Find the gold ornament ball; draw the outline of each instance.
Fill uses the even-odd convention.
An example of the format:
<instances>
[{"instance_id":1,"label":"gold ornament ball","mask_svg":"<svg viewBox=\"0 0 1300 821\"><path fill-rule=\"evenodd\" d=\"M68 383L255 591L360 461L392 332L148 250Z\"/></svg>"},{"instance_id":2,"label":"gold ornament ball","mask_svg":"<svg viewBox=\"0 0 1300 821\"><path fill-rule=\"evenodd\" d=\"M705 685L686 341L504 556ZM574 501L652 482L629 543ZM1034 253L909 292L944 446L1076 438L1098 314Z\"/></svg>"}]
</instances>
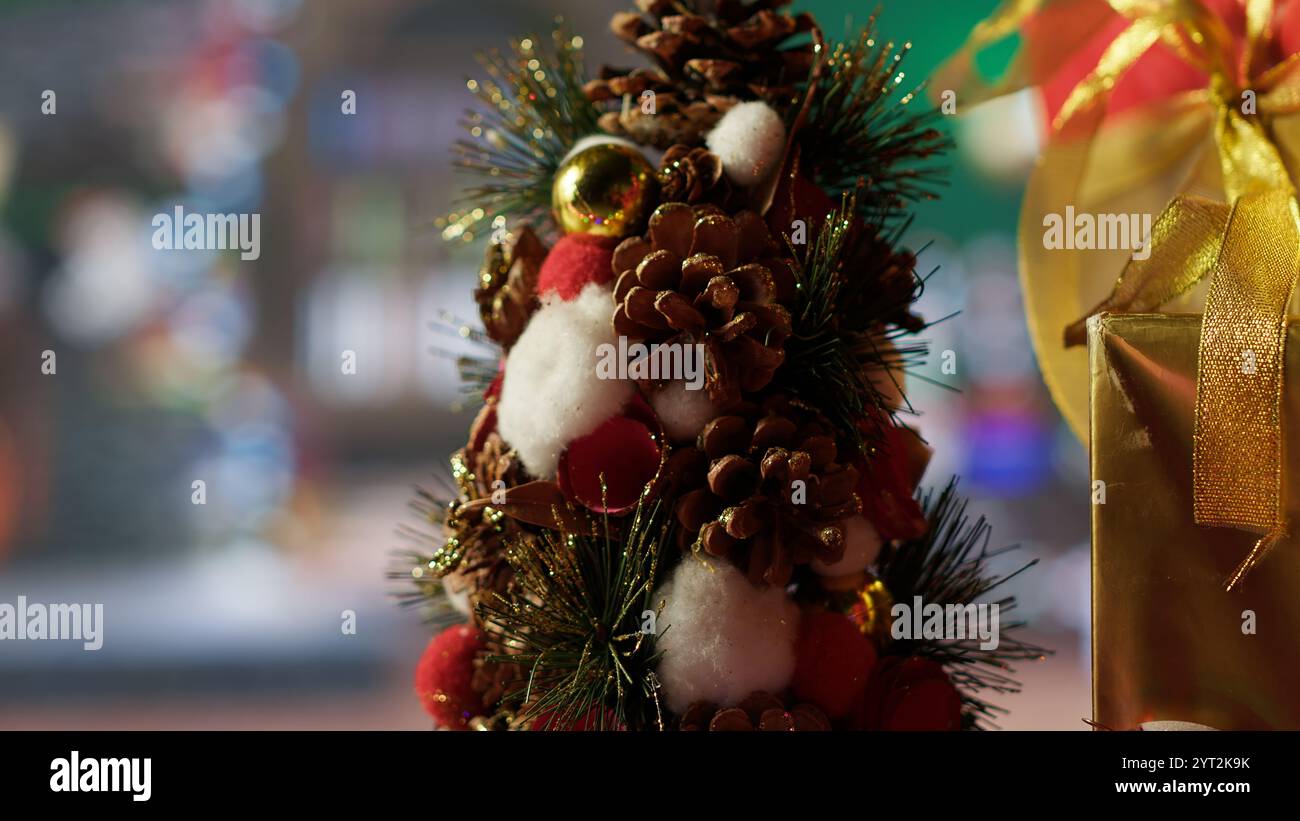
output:
<instances>
[{"instance_id":1,"label":"gold ornament ball","mask_svg":"<svg viewBox=\"0 0 1300 821\"><path fill-rule=\"evenodd\" d=\"M642 227L655 203L658 186L655 170L641 153L633 148L617 143L601 143L581 150L562 164L556 173L552 189L552 208L559 227L565 233L582 233L615 238L628 236Z\"/></svg>"},{"instance_id":2,"label":"gold ornament ball","mask_svg":"<svg viewBox=\"0 0 1300 821\"><path fill-rule=\"evenodd\" d=\"M861 632L876 641L879 647L889 642L891 632L890 628L891 612L894 601L892 596L881 580L869 576L864 584L855 591L847 614L850 620L858 627Z\"/></svg>"}]
</instances>

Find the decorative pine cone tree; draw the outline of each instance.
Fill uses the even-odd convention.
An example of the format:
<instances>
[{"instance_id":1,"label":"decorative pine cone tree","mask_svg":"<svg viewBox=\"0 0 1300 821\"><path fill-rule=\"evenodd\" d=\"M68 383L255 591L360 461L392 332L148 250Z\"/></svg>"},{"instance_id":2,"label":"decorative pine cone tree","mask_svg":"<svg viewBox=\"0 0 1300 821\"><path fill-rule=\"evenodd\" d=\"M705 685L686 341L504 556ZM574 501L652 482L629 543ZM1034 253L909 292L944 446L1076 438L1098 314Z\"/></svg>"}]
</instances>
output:
<instances>
[{"instance_id":1,"label":"decorative pine cone tree","mask_svg":"<svg viewBox=\"0 0 1300 821\"><path fill-rule=\"evenodd\" d=\"M781 586L789 582L795 566L817 559L829 563L839 560L845 547L842 520L862 510L855 492L859 472L851 465L840 462L833 428L813 407L800 400L775 395L759 406L751 405L707 423L696 446L674 454L673 470L680 474L683 491L675 506L680 545L695 544L711 555L729 557L754 582Z\"/></svg>"},{"instance_id":2,"label":"decorative pine cone tree","mask_svg":"<svg viewBox=\"0 0 1300 821\"><path fill-rule=\"evenodd\" d=\"M779 732L800 731L822 732L832 730L831 724L823 712L813 704L803 703L796 704L787 710L782 699L772 694L760 691L752 694L737 706L721 708L712 703L702 701L693 703L680 718L679 729L686 731L706 731L715 732L738 731L775 731Z\"/></svg>"},{"instance_id":3,"label":"decorative pine cone tree","mask_svg":"<svg viewBox=\"0 0 1300 821\"><path fill-rule=\"evenodd\" d=\"M989 570L984 522L969 524L951 483L941 495L914 495L924 462L896 414L907 407L900 374L921 362L926 346L901 340L927 327L911 310L921 290L914 255L898 246L909 201L925 194L933 172L911 166L947 146L901 84L900 55L868 26L847 44L827 44L810 16L785 13L786 0L637 0L637 10L614 17L614 33L650 58L651 67L586 75L581 39L563 27L484 60L488 78L468 81L483 109L468 116L460 163L481 182L443 228L448 240L485 235L480 225L530 224L490 248L474 294L485 330L456 329L488 355L457 360L465 383L485 404L454 459L452 499L423 494L418 505L443 530L436 550L413 553L396 574L415 585L405 598L419 603L445 593L471 624L452 628L431 644L416 684L435 723L457 729L737 730L808 731L876 726L974 727L998 713L978 693L1015 691L1007 662L1042 655L1002 630L1000 649L925 639L888 641L868 613L891 600L967 605L1006 581ZM623 369L624 340L689 350L703 348L704 391L692 391L693 373ZM931 698L895 710L922 672ZM664 150L657 170L648 145Z\"/></svg>"},{"instance_id":4,"label":"decorative pine cone tree","mask_svg":"<svg viewBox=\"0 0 1300 821\"><path fill-rule=\"evenodd\" d=\"M630 69L604 67L599 78L584 86L589 99L597 103L618 103L619 109L604 113L598 122L604 131L663 149L675 144L698 146L724 113L740 101L761 100L784 112L795 101L798 85L806 80L814 60L811 43L790 44L793 38L814 28L810 17L780 12L790 0L636 0L640 12L616 12L609 26L617 37L650 59L654 67ZM653 109L648 112L642 103L642 94L653 92Z\"/></svg>"},{"instance_id":5,"label":"decorative pine cone tree","mask_svg":"<svg viewBox=\"0 0 1300 821\"><path fill-rule=\"evenodd\" d=\"M722 407L739 400L741 393L764 389L784 359L783 345L791 330L791 316L781 302L788 300L795 286L790 263L758 214L744 210L731 217L716 207L666 203L653 213L646 236L625 239L614 251L613 267L616 272L614 330L632 340L704 345L706 386L713 403Z\"/></svg>"}]
</instances>

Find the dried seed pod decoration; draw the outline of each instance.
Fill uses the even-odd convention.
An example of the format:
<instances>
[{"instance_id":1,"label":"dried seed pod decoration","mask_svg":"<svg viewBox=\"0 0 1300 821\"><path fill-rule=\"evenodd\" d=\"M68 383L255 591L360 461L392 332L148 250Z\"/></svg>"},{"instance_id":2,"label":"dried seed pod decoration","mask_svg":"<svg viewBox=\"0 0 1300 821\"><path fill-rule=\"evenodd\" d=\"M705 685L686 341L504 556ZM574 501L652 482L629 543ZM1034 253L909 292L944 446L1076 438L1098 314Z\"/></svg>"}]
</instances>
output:
<instances>
[{"instance_id":1,"label":"dried seed pod decoration","mask_svg":"<svg viewBox=\"0 0 1300 821\"><path fill-rule=\"evenodd\" d=\"M538 305L536 292L538 273L549 250L530 227L522 225L489 245L474 293L484 327L489 337L508 350L521 334L529 318Z\"/></svg>"}]
</instances>

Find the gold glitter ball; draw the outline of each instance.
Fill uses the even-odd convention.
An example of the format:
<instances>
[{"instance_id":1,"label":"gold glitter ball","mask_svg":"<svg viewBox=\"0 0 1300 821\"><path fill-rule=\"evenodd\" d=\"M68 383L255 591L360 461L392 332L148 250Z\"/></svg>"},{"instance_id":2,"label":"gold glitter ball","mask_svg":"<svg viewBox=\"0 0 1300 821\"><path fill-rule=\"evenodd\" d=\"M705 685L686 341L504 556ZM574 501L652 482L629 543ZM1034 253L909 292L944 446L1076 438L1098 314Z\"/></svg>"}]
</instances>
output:
<instances>
[{"instance_id":1,"label":"gold glitter ball","mask_svg":"<svg viewBox=\"0 0 1300 821\"><path fill-rule=\"evenodd\" d=\"M655 170L640 152L628 146L617 143L601 143L581 150L562 164L556 173L552 188L552 208L556 220L563 233L582 233L617 238L631 235L642 228L656 202L658 186Z\"/></svg>"},{"instance_id":2,"label":"gold glitter ball","mask_svg":"<svg viewBox=\"0 0 1300 821\"><path fill-rule=\"evenodd\" d=\"M871 579L854 592L852 602L848 609L847 616L859 629L865 635L876 640L881 645L888 642L890 635L890 612L894 602L892 596L880 579Z\"/></svg>"}]
</instances>

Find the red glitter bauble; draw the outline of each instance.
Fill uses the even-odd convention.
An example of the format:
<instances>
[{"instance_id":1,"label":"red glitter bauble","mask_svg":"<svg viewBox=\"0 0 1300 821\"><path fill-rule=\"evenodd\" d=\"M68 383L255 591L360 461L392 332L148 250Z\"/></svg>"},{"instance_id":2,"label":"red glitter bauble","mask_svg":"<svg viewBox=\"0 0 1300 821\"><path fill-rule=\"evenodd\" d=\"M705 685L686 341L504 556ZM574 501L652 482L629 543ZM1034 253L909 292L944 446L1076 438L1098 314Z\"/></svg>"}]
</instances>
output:
<instances>
[{"instance_id":1,"label":"red glitter bauble","mask_svg":"<svg viewBox=\"0 0 1300 821\"><path fill-rule=\"evenodd\" d=\"M635 508L646 486L658 473L663 456L662 440L654 414L644 400L636 395L620 416L609 418L593 432L570 443L560 457L558 471L558 483L564 494L595 512L616 515L627 513Z\"/></svg>"}]
</instances>

